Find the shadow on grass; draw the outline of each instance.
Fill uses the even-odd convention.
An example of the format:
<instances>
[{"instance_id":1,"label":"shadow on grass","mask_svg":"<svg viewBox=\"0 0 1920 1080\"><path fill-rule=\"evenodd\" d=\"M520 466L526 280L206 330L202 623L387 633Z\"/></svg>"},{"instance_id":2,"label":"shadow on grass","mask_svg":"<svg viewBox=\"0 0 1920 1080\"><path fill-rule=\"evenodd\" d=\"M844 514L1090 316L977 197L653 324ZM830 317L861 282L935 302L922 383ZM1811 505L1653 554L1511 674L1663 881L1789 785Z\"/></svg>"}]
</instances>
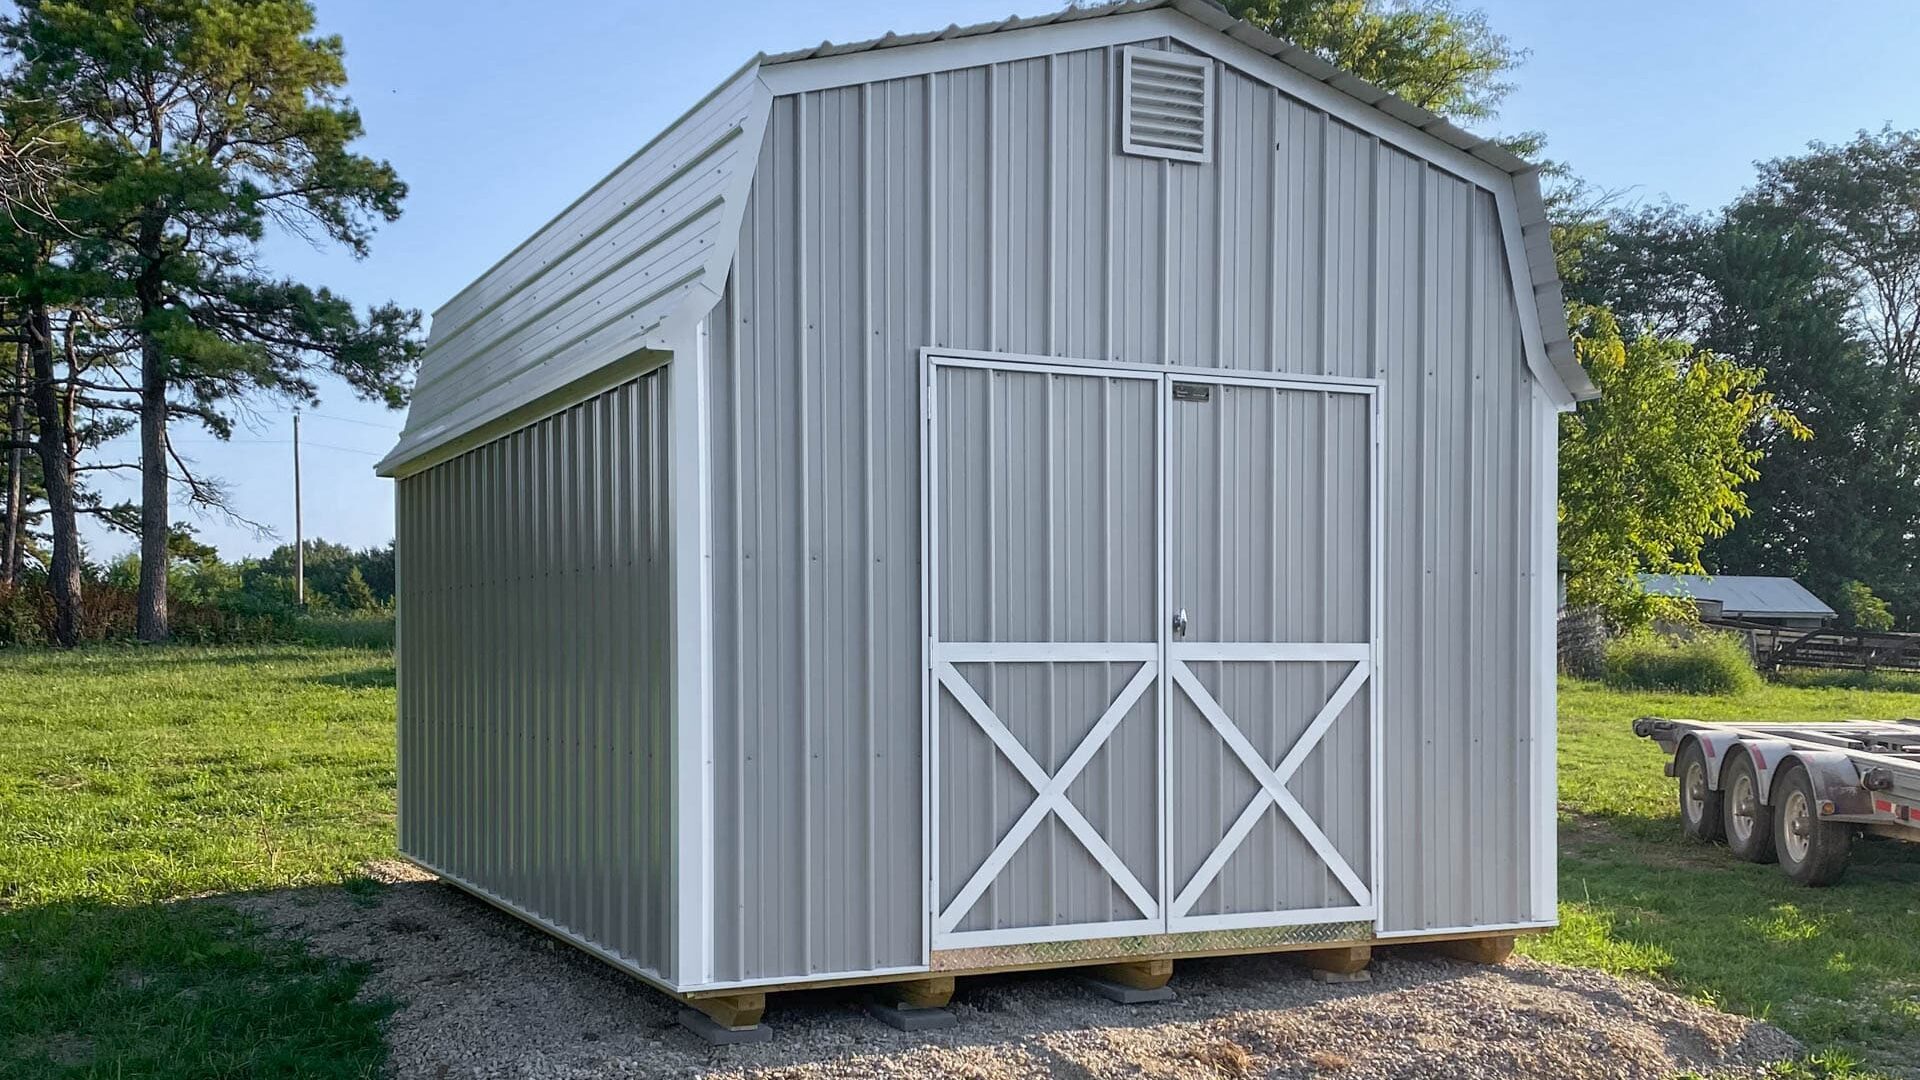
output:
<instances>
[{"instance_id":1,"label":"shadow on grass","mask_svg":"<svg viewBox=\"0 0 1920 1080\"><path fill-rule=\"evenodd\" d=\"M1540 959L1656 976L1716 1005L1768 1020L1814 1047L1841 1047L1899 1075L1920 1057L1920 1013L1911 1003L1920 966L1920 934L1915 934L1915 897L1920 894L1920 845L1870 839L1857 842L1847 877L1825 890L1796 887L1774 866L1740 862L1724 846L1697 844L1680 837L1677 821L1581 816L1561 821L1563 926L1553 934L1528 943L1526 951Z\"/></svg>"},{"instance_id":2,"label":"shadow on grass","mask_svg":"<svg viewBox=\"0 0 1920 1080\"><path fill-rule=\"evenodd\" d=\"M129 906L69 902L0 912L0 1075L23 1080L102 1076L178 1077L231 1076L369 1077L377 1075L386 1057L380 1024L392 1010L391 1002L359 999L367 968L314 955L302 945L271 934L260 921L215 900L188 900Z\"/></svg>"}]
</instances>

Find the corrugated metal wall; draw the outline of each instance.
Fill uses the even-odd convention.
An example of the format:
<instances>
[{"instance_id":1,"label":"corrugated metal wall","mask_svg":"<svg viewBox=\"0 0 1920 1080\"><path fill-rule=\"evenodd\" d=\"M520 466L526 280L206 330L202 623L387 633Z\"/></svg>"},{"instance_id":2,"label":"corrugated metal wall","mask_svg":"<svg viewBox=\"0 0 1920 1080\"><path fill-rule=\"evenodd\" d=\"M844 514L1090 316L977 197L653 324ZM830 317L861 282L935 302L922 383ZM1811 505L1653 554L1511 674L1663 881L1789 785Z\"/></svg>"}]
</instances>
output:
<instances>
[{"instance_id":1,"label":"corrugated metal wall","mask_svg":"<svg viewBox=\"0 0 1920 1080\"><path fill-rule=\"evenodd\" d=\"M672 924L671 617L666 507L666 372L661 370L398 483L400 849L532 916L594 943L637 967L669 975Z\"/></svg>"},{"instance_id":2,"label":"corrugated metal wall","mask_svg":"<svg viewBox=\"0 0 1920 1080\"><path fill-rule=\"evenodd\" d=\"M717 785L719 977L764 977L918 962L920 715L917 350L923 345L1383 379L1386 385L1386 843L1383 900L1389 930L1527 919L1528 701L1529 446L1524 364L1491 195L1220 66L1215 161L1192 166L1113 153L1117 50L1098 50L776 99L755 178L738 260L716 338L712 401Z\"/></svg>"}]
</instances>

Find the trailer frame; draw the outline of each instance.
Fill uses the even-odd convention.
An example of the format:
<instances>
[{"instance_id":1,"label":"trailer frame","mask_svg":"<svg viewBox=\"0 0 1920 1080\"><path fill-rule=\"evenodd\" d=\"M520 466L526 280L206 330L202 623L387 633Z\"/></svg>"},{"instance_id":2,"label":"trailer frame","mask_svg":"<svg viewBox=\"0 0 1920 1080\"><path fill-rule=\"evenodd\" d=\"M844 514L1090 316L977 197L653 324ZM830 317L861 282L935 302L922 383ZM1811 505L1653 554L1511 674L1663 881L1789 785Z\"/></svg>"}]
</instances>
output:
<instances>
[{"instance_id":1,"label":"trailer frame","mask_svg":"<svg viewBox=\"0 0 1920 1080\"><path fill-rule=\"evenodd\" d=\"M1796 875L1811 831L1825 826L1845 826L1852 832L1920 843L1920 720L1726 723L1644 716L1633 722L1633 734L1656 741L1669 756L1664 774L1679 781L1682 822L1704 807L1715 806L1735 783L1746 806L1726 811L1729 823L1737 811L1752 819L1763 816L1774 837L1789 842L1788 873L1807 884L1822 885L1837 879L1846 866L1845 849L1831 855L1829 870ZM1811 805L1790 804L1795 816L1775 827L1772 816L1794 797L1781 783L1798 770L1806 774ZM1735 851L1754 861L1773 861L1776 855L1771 841ZM1701 777L1683 777L1681 763L1694 746L1701 750Z\"/></svg>"}]
</instances>

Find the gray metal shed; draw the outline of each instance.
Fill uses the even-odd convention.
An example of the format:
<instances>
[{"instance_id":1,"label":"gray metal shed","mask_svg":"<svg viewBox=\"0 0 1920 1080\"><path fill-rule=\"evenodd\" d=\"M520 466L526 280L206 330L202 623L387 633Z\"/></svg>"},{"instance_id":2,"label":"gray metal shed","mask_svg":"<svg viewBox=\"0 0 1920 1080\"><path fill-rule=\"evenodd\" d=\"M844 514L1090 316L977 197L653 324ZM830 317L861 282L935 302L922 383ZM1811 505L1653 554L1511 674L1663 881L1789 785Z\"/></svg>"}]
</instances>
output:
<instances>
[{"instance_id":1,"label":"gray metal shed","mask_svg":"<svg viewBox=\"0 0 1920 1080\"><path fill-rule=\"evenodd\" d=\"M1694 601L1703 618L1723 617L1806 627L1818 627L1838 618L1837 612L1791 577L1734 575L1669 575L1647 574L1641 576L1642 584L1650 594Z\"/></svg>"},{"instance_id":2,"label":"gray metal shed","mask_svg":"<svg viewBox=\"0 0 1920 1080\"><path fill-rule=\"evenodd\" d=\"M406 431L380 470L398 479L400 850L426 868L663 988L690 998L762 987L1059 963L1510 932L1554 922L1555 414L1592 390L1569 345L1536 173L1524 162L1198 0L1149 0L758 58L437 312Z\"/></svg>"}]
</instances>

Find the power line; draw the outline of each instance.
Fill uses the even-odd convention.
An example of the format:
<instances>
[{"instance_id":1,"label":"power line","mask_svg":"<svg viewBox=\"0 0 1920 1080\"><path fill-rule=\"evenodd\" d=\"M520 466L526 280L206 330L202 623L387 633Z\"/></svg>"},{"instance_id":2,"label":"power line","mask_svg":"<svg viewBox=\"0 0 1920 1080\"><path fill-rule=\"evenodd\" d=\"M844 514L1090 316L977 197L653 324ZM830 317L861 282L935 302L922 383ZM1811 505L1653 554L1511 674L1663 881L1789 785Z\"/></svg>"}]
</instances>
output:
<instances>
[{"instance_id":1,"label":"power line","mask_svg":"<svg viewBox=\"0 0 1920 1080\"><path fill-rule=\"evenodd\" d=\"M237 445L266 445L287 446L292 444L290 439L234 439L230 440L210 439L199 439L191 440L169 439L170 443L177 446L199 445L208 446ZM332 444L315 442L309 439L301 439L302 447L315 447L375 457L382 457L384 452Z\"/></svg>"},{"instance_id":2,"label":"power line","mask_svg":"<svg viewBox=\"0 0 1920 1080\"><path fill-rule=\"evenodd\" d=\"M302 414L309 417L317 417L338 422L353 424L390 432L397 433L400 428L359 419L330 414L310 411Z\"/></svg>"}]
</instances>

